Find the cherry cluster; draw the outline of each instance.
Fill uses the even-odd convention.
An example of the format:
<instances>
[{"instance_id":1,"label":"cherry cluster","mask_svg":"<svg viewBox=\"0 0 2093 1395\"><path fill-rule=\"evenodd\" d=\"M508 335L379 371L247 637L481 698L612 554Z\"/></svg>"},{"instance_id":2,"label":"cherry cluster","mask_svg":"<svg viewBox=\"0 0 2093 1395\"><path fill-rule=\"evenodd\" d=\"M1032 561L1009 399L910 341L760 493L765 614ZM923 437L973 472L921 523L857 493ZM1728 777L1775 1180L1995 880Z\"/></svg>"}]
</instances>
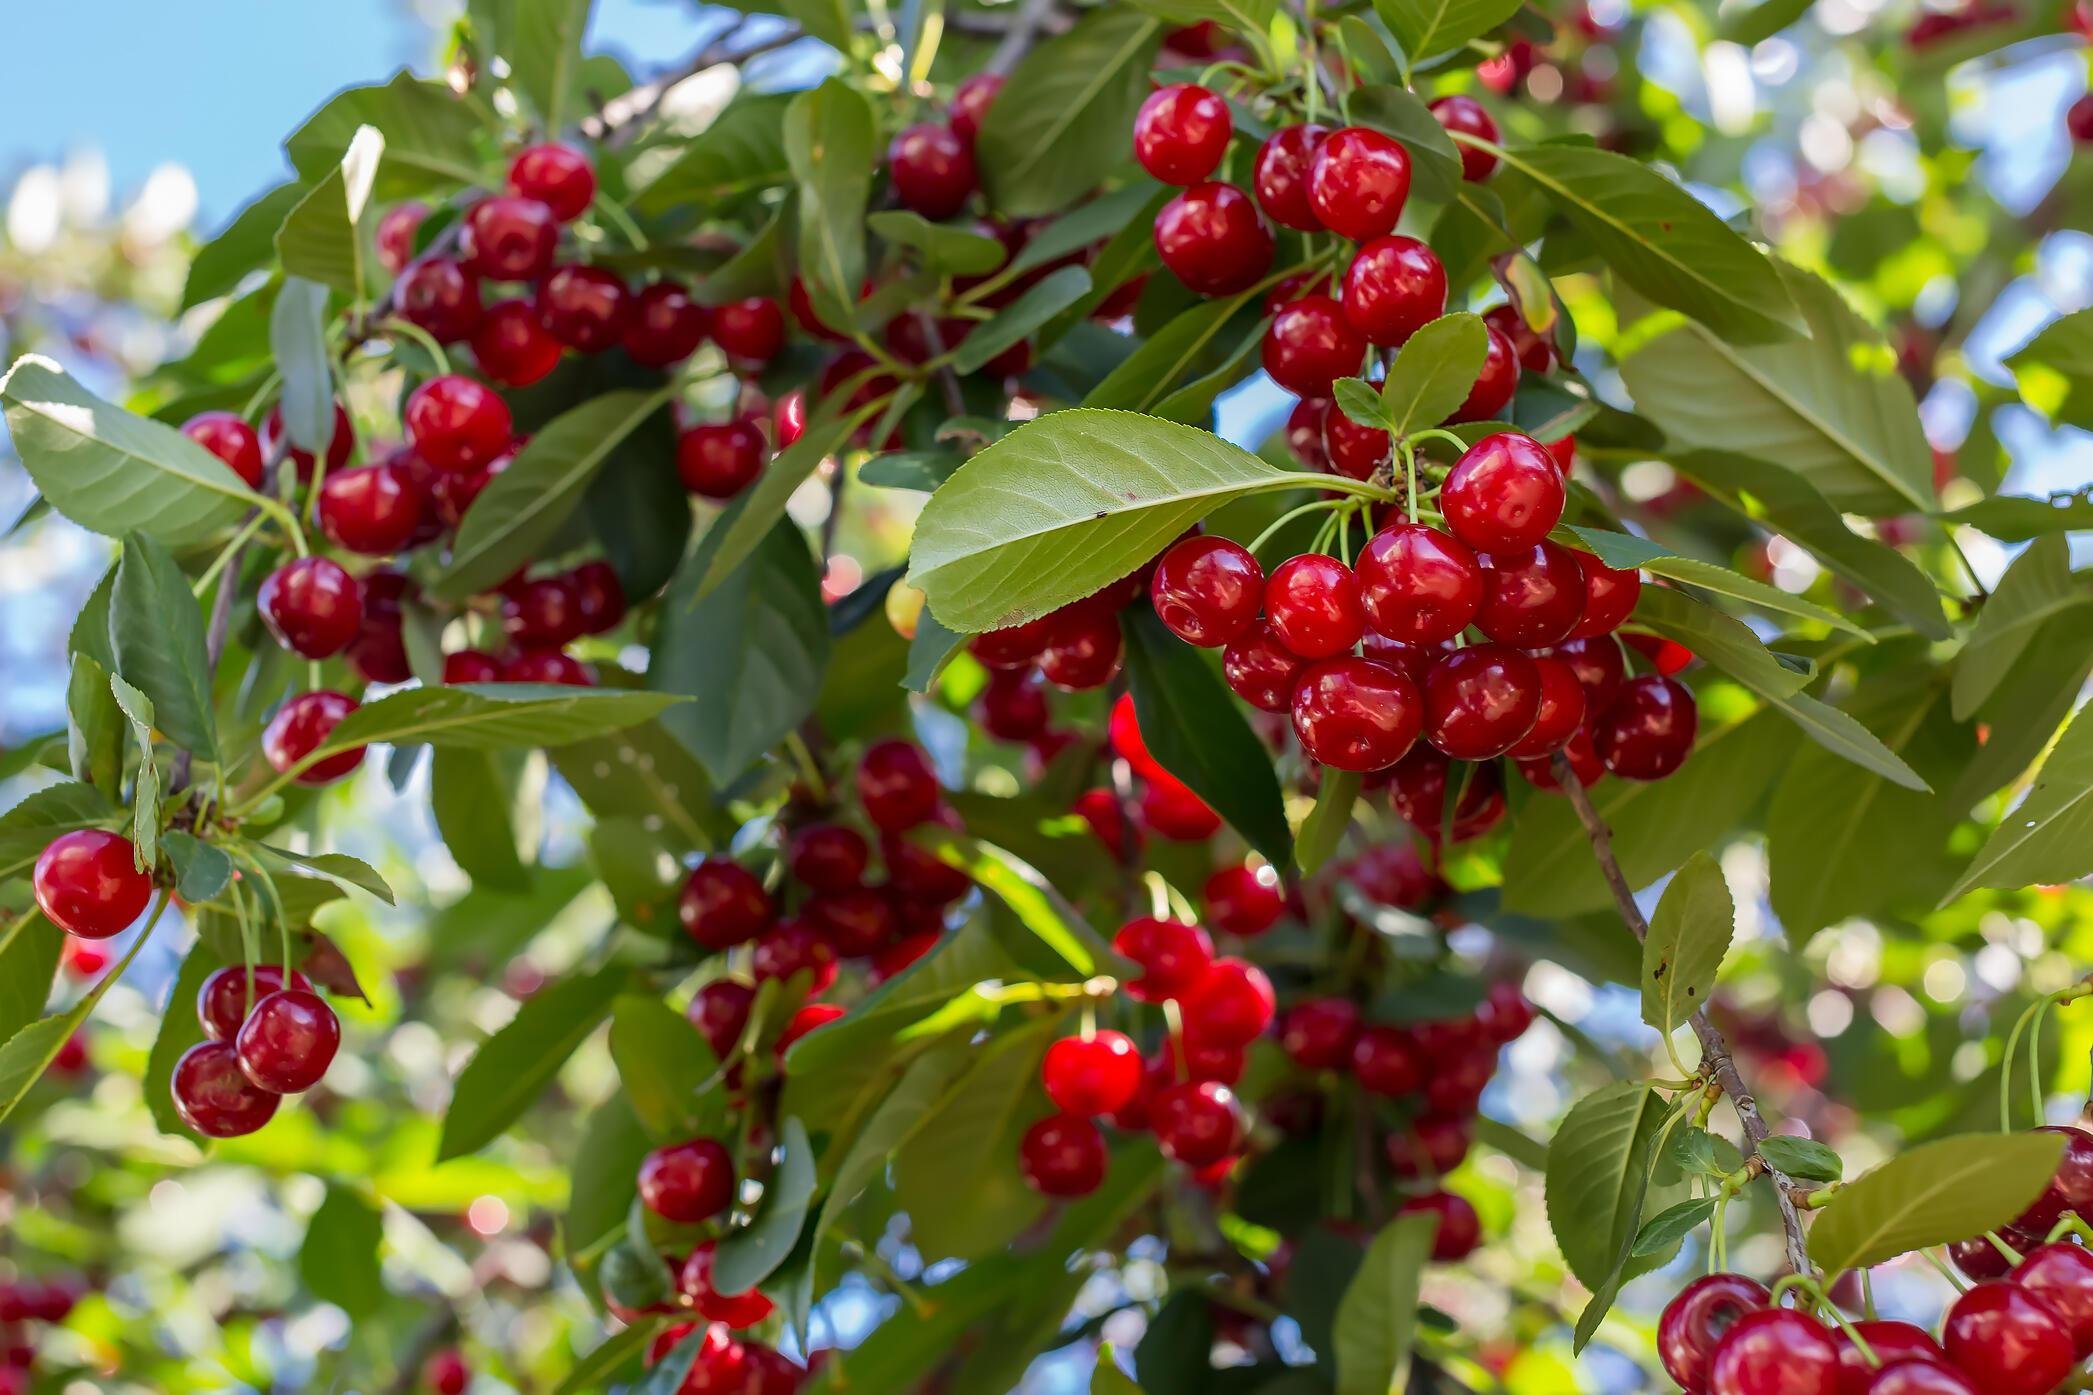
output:
<instances>
[{"instance_id":1,"label":"cherry cluster","mask_svg":"<svg viewBox=\"0 0 2093 1395\"><path fill-rule=\"evenodd\" d=\"M704 1328L694 1362L676 1395L794 1395L821 1367L828 1354L826 1350L813 1353L808 1366L803 1367L762 1342L735 1336L729 1324L711 1321ZM696 1322L683 1322L664 1329L650 1345L645 1361L649 1367L656 1366L699 1327Z\"/></svg>"},{"instance_id":2,"label":"cherry cluster","mask_svg":"<svg viewBox=\"0 0 2093 1395\"><path fill-rule=\"evenodd\" d=\"M26 1395L32 1386L37 1352L25 1325L30 1323L57 1324L65 1321L87 1286L73 1279L44 1282L22 1279L0 1284L0 1395Z\"/></svg>"}]
</instances>

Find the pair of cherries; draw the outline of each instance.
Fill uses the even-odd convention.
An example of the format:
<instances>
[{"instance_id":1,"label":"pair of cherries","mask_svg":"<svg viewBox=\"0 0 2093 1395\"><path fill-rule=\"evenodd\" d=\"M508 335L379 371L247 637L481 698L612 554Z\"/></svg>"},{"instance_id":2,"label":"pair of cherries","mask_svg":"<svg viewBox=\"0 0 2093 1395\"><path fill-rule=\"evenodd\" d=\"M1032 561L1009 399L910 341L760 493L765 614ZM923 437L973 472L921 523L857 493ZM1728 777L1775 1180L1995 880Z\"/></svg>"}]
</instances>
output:
<instances>
[{"instance_id":1,"label":"pair of cherries","mask_svg":"<svg viewBox=\"0 0 2093 1395\"><path fill-rule=\"evenodd\" d=\"M998 74L984 73L971 76L957 86L944 122L923 122L906 127L893 138L886 153L887 174L896 199L902 206L934 222L949 219L962 212L979 183L974 147L981 127L1005 80Z\"/></svg>"},{"instance_id":2,"label":"pair of cherries","mask_svg":"<svg viewBox=\"0 0 2093 1395\"><path fill-rule=\"evenodd\" d=\"M178 1114L191 1127L207 1137L222 1138L251 1134L272 1119L284 1095L300 1093L320 1082L340 1045L340 1025L335 1013L304 976L276 965L256 965L245 968L223 967L209 976L199 991L196 1011L208 1039L187 1050L174 1067L170 1089Z\"/></svg>"}]
</instances>

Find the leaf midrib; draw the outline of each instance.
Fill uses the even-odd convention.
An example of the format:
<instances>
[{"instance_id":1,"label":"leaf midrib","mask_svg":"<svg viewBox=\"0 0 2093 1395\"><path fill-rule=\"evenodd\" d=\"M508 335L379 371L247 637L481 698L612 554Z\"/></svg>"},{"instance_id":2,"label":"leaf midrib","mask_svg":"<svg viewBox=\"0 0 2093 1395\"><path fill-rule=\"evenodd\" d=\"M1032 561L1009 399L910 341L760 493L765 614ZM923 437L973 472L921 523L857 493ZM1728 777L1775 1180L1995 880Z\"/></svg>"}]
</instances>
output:
<instances>
[{"instance_id":1,"label":"leaf midrib","mask_svg":"<svg viewBox=\"0 0 2093 1395\"><path fill-rule=\"evenodd\" d=\"M1132 58L1161 27L1152 17L1130 31L1126 43L1113 53L1110 61L1099 65L1094 78L1080 89L1078 98L1066 104L1061 117L1047 127L1028 153L1013 162L1001 179L1008 184L1020 181L1055 148L1108 84L1118 78Z\"/></svg>"}]
</instances>

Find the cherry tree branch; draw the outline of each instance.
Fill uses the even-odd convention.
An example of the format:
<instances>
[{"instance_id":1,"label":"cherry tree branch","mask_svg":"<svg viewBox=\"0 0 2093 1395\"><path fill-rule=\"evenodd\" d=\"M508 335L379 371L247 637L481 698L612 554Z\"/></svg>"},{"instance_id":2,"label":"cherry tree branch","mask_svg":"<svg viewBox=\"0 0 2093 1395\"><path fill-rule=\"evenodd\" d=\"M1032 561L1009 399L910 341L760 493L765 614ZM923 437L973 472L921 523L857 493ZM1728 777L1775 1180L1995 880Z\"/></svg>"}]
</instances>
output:
<instances>
[{"instance_id":1,"label":"cherry tree branch","mask_svg":"<svg viewBox=\"0 0 2093 1395\"><path fill-rule=\"evenodd\" d=\"M1812 1270L1800 1216L1790 1191L1797 1184L1770 1164L1758 1147L1772 1133L1737 1066L1727 1039L1701 1008L1688 1020L1702 1048L1702 1071L1720 1087L1736 1111L1752 1152L1772 1180L1784 1231L1788 1261L1797 1274L1808 1274ZM1551 767L1587 835L1602 874L1625 924L1640 943L1646 939L1650 929L1613 851L1611 831L1591 802L1588 794L1564 756L1557 753Z\"/></svg>"}]
</instances>

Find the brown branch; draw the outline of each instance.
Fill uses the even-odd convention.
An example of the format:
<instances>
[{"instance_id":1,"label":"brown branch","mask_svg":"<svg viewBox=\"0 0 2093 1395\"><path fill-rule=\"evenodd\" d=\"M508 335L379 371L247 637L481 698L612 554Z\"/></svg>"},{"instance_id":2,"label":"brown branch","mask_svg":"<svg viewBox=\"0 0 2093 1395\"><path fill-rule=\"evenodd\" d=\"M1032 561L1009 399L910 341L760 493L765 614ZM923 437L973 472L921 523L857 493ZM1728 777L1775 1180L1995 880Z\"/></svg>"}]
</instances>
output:
<instances>
[{"instance_id":1,"label":"brown branch","mask_svg":"<svg viewBox=\"0 0 2093 1395\"><path fill-rule=\"evenodd\" d=\"M1797 1274L1808 1274L1812 1270L1799 1214L1790 1191L1797 1185L1772 1165L1757 1148L1772 1133L1736 1064L1729 1043L1702 1008L1688 1020L1702 1048L1702 1070L1730 1098L1752 1150L1772 1180L1784 1230L1788 1261ZM1566 758L1558 752L1551 763L1555 775L1584 828L1602 874L1609 887L1625 924L1640 942L1647 938L1649 927L1613 852L1611 831L1599 815Z\"/></svg>"}]
</instances>

